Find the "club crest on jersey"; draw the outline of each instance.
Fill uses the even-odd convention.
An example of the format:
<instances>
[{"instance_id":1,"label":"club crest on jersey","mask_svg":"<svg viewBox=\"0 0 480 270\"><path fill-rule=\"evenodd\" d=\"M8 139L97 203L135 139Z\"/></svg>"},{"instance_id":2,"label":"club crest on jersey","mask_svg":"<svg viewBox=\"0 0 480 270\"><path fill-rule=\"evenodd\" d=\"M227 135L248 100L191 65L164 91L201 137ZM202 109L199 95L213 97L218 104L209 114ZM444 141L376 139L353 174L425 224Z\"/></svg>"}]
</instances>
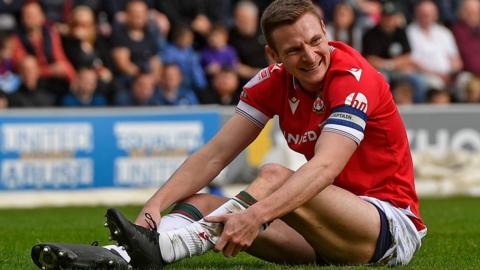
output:
<instances>
[{"instance_id":1,"label":"club crest on jersey","mask_svg":"<svg viewBox=\"0 0 480 270\"><path fill-rule=\"evenodd\" d=\"M359 92L353 92L355 93L351 93L346 97L345 101L345 105L352 107L361 111L365 113L367 113L368 105L368 101L365 95Z\"/></svg>"},{"instance_id":2,"label":"club crest on jersey","mask_svg":"<svg viewBox=\"0 0 480 270\"><path fill-rule=\"evenodd\" d=\"M323 101L320 97L317 97L313 104L313 105L312 109L314 113L320 114L324 113L325 105Z\"/></svg>"}]
</instances>

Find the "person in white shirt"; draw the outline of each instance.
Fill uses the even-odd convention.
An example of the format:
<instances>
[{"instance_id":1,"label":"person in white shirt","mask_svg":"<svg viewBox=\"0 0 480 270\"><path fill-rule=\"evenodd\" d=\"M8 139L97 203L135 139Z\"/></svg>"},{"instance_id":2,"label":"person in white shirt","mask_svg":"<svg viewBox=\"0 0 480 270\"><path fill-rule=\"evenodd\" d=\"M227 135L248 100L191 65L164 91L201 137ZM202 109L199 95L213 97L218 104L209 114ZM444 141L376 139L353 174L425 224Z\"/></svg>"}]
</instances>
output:
<instances>
[{"instance_id":1,"label":"person in white shirt","mask_svg":"<svg viewBox=\"0 0 480 270\"><path fill-rule=\"evenodd\" d=\"M425 76L431 88L444 89L451 83L456 73L462 69L462 63L455 40L451 31L437 22L438 16L438 10L433 1L420 1L415 8L415 21L407 27L407 35L411 46L413 59L419 70Z\"/></svg>"}]
</instances>

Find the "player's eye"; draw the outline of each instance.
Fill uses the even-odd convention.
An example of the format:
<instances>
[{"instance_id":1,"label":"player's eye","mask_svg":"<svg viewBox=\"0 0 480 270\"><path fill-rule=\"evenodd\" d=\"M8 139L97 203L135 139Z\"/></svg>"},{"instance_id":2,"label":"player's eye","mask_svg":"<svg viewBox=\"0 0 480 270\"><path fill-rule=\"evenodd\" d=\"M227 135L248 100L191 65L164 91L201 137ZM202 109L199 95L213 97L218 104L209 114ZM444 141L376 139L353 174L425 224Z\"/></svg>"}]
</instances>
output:
<instances>
[{"instance_id":1,"label":"player's eye","mask_svg":"<svg viewBox=\"0 0 480 270\"><path fill-rule=\"evenodd\" d=\"M301 49L297 48L291 48L286 50L286 54L291 55L296 53Z\"/></svg>"},{"instance_id":2,"label":"player's eye","mask_svg":"<svg viewBox=\"0 0 480 270\"><path fill-rule=\"evenodd\" d=\"M321 42L321 37L317 36L315 37L311 40L311 45L315 46L320 44Z\"/></svg>"}]
</instances>

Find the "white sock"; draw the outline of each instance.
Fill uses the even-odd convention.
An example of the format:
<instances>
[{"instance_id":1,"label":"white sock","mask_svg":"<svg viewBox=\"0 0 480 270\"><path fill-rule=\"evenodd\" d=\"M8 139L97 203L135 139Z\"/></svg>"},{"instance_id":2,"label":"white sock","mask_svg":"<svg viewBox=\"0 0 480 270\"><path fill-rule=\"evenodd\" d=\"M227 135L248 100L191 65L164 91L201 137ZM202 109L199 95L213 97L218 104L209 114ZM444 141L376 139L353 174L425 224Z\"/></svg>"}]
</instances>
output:
<instances>
[{"instance_id":1,"label":"white sock","mask_svg":"<svg viewBox=\"0 0 480 270\"><path fill-rule=\"evenodd\" d=\"M202 219L197 222L195 222L182 228L169 231L165 231L159 232L159 241L162 257L165 262L170 263L185 258L205 253L212 248L218 239L222 231L223 227L221 223L213 223L207 222ZM246 209L246 206L237 199L236 198L232 198L219 207L207 216L214 216L241 211Z\"/></svg>"},{"instance_id":2,"label":"white sock","mask_svg":"<svg viewBox=\"0 0 480 270\"><path fill-rule=\"evenodd\" d=\"M161 217L160 223L157 229L158 232L163 232L172 230L185 227L186 226L190 224L195 222L195 220L193 220L186 216L178 213L172 213L165 216Z\"/></svg>"}]
</instances>

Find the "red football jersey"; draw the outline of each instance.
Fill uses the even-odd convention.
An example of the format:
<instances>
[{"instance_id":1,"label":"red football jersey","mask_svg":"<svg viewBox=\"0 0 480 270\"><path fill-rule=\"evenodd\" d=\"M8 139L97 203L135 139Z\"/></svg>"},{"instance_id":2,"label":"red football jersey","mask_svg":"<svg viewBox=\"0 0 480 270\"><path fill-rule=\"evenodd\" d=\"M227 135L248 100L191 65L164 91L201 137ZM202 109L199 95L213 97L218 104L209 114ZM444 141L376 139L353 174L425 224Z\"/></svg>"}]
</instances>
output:
<instances>
[{"instance_id":1,"label":"red football jersey","mask_svg":"<svg viewBox=\"0 0 480 270\"><path fill-rule=\"evenodd\" d=\"M425 228L419 214L417 197L414 184L413 165L405 127L395 104L388 85L381 74L374 69L357 51L340 42L330 42L331 62L323 82L323 87L315 94L304 91L294 77L280 64L274 64L262 70L245 85L236 111L262 128L275 114L279 117L280 127L290 148L304 155L308 160L313 157L315 144L321 132L333 132L349 137L359 145L343 170L333 183L357 195L368 196L387 201L399 208L410 217L419 231Z\"/></svg>"}]
</instances>

